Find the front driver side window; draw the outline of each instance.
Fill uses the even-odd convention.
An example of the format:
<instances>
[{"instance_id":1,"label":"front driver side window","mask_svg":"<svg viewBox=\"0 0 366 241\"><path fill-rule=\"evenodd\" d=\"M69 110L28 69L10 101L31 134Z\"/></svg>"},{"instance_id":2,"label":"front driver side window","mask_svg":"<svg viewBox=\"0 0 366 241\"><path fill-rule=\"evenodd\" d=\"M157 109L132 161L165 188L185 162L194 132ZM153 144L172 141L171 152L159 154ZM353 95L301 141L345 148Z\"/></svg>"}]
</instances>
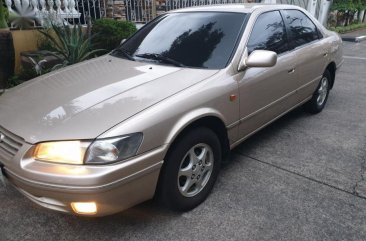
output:
<instances>
[{"instance_id":1,"label":"front driver side window","mask_svg":"<svg viewBox=\"0 0 366 241\"><path fill-rule=\"evenodd\" d=\"M255 50L268 50L276 52L278 54L288 51L286 32L285 25L283 21L282 17L279 11L270 11L272 12L267 12L260 15L257 20L254 26L250 37L247 46L249 54Z\"/></svg>"}]
</instances>

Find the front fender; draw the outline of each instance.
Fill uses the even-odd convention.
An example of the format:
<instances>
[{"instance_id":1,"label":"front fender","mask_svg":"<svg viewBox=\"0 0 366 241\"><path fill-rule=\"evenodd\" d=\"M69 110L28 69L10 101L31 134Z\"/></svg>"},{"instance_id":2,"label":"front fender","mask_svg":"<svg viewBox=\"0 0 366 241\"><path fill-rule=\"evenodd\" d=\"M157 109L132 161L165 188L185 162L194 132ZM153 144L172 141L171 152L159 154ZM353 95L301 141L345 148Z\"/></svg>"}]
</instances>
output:
<instances>
[{"instance_id":1,"label":"front fender","mask_svg":"<svg viewBox=\"0 0 366 241\"><path fill-rule=\"evenodd\" d=\"M227 127L238 121L239 115L239 101L230 101L229 96L233 94L238 95L238 87L236 81L224 72L183 91L133 116L99 136L99 138L103 138L117 136L137 132L143 132L144 138L138 152L140 154L166 144L172 143L183 129L195 121L201 118L210 116L219 118L224 124ZM237 133L234 128L230 128L231 132L234 137ZM236 140L232 137L229 133L229 139Z\"/></svg>"},{"instance_id":2,"label":"front fender","mask_svg":"<svg viewBox=\"0 0 366 241\"><path fill-rule=\"evenodd\" d=\"M187 113L177 120L178 121L174 124L165 141L165 144L169 144L173 142L180 133L187 127L196 121L205 117L215 117L221 120L223 123L227 123L224 116L217 110L216 110L212 108L200 108L191 111Z\"/></svg>"}]
</instances>

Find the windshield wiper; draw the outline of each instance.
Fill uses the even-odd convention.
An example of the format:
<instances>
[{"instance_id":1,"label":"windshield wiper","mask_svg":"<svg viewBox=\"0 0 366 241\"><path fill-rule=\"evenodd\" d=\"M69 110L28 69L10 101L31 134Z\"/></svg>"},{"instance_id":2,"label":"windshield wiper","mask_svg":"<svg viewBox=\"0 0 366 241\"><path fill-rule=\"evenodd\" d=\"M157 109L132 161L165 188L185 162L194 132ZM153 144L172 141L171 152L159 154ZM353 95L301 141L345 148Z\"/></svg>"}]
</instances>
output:
<instances>
[{"instance_id":1,"label":"windshield wiper","mask_svg":"<svg viewBox=\"0 0 366 241\"><path fill-rule=\"evenodd\" d=\"M122 53L122 57L123 56L130 60L135 61L135 60L132 55L128 53L125 49L119 48L115 49L110 53L114 56L120 56Z\"/></svg>"},{"instance_id":2,"label":"windshield wiper","mask_svg":"<svg viewBox=\"0 0 366 241\"><path fill-rule=\"evenodd\" d=\"M141 58L157 60L166 63L171 64L178 67L185 67L185 65L175 60L160 54L152 53L146 53L142 54L139 54L135 56Z\"/></svg>"}]
</instances>

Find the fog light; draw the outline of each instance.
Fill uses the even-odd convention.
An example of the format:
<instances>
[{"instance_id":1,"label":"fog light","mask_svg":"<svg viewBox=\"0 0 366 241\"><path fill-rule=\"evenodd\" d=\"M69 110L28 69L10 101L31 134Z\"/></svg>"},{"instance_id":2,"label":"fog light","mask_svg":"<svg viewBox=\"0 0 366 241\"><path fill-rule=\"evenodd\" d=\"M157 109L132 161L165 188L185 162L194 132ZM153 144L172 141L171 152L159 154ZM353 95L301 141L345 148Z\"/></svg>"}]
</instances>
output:
<instances>
[{"instance_id":1,"label":"fog light","mask_svg":"<svg viewBox=\"0 0 366 241\"><path fill-rule=\"evenodd\" d=\"M79 214L90 214L88 215L96 214L97 212L97 206L95 202L75 202L71 203L71 206L74 211L75 212Z\"/></svg>"}]
</instances>

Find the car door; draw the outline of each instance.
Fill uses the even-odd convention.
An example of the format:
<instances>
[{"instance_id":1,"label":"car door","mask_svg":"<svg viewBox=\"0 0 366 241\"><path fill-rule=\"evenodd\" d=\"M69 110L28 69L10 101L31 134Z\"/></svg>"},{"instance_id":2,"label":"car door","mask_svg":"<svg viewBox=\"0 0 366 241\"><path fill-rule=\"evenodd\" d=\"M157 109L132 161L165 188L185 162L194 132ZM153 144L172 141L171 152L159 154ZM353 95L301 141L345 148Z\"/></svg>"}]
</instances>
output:
<instances>
[{"instance_id":1,"label":"car door","mask_svg":"<svg viewBox=\"0 0 366 241\"><path fill-rule=\"evenodd\" d=\"M240 73L239 81L240 103L240 121L239 134L242 139L269 122L295 105L298 100L295 91L298 87L295 75L295 69L296 63L294 54L288 51L288 47L287 36L284 21L279 11L271 11L260 14L254 25L247 43L248 55L255 50L268 50L276 52L278 55L277 63L274 67L266 68L248 68L243 72Z\"/></svg>"},{"instance_id":2,"label":"car door","mask_svg":"<svg viewBox=\"0 0 366 241\"><path fill-rule=\"evenodd\" d=\"M331 47L327 45L326 40L322 38L322 35L309 17L301 11L292 9L294 10L285 10L281 11L286 23L289 37L289 46L296 56L296 80L298 83L299 87L298 91L299 101L302 101L311 96L315 90L326 67L329 49Z\"/></svg>"}]
</instances>

